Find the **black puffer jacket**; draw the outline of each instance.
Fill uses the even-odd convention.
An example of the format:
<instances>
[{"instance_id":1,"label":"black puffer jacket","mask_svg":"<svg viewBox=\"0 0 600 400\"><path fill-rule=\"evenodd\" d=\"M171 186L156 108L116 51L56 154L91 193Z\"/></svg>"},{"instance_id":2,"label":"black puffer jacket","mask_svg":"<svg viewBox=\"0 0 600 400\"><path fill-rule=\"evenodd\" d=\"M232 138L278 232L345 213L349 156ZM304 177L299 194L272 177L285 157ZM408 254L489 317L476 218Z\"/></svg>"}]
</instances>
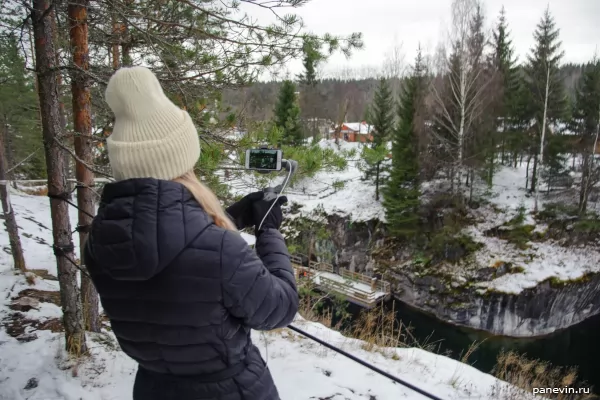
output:
<instances>
[{"instance_id":1,"label":"black puffer jacket","mask_svg":"<svg viewBox=\"0 0 600 400\"><path fill-rule=\"evenodd\" d=\"M270 374L255 346L251 343L250 329L269 330L286 326L293 320L298 308L298 298L295 280L284 239L277 230L267 230L261 234L254 252L239 234L216 226L182 184L152 179L132 179L106 185L84 254L84 260L100 296L101 302L123 351L138 362L140 367L134 389L134 400L168 399L275 400L279 396Z\"/></svg>"}]
</instances>

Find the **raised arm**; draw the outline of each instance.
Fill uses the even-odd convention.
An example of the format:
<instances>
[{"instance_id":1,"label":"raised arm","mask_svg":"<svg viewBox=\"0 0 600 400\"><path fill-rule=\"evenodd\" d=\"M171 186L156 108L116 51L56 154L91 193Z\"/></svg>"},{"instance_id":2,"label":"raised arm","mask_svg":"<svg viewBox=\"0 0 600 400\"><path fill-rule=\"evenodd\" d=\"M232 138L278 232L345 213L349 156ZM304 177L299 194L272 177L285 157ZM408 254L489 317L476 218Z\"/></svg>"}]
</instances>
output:
<instances>
[{"instance_id":1,"label":"raised arm","mask_svg":"<svg viewBox=\"0 0 600 400\"><path fill-rule=\"evenodd\" d=\"M276 229L267 229L261 233L257 239L256 252L249 247L244 239L238 233L229 231L224 233L221 254L222 287L225 306L232 315L243 320L248 327L257 330L270 330L287 326L292 322L298 309L298 296L294 274L291 264L289 254L282 235Z\"/></svg>"}]
</instances>

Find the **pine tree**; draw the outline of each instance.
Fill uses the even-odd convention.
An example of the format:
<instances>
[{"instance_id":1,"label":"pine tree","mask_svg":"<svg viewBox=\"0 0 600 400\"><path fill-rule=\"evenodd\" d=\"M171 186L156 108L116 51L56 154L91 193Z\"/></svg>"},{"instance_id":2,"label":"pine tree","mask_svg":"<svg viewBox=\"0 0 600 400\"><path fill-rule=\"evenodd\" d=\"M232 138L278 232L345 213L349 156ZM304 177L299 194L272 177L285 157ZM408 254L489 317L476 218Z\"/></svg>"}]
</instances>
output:
<instances>
[{"instance_id":1,"label":"pine tree","mask_svg":"<svg viewBox=\"0 0 600 400\"><path fill-rule=\"evenodd\" d=\"M319 52L317 43L309 38L304 40L303 49L303 63L304 71L297 76L300 84L308 86L315 86L317 82L317 66L323 59L323 55Z\"/></svg>"},{"instance_id":2,"label":"pine tree","mask_svg":"<svg viewBox=\"0 0 600 400\"><path fill-rule=\"evenodd\" d=\"M397 110L398 122L393 132L392 149L392 163L389 181L384 193L384 199L383 204L386 210L386 216L390 233L395 236L406 238L413 236L418 231L419 221L418 215L419 203L419 144L417 115L423 98L425 69L420 47L411 74L401 91Z\"/></svg>"},{"instance_id":3,"label":"pine tree","mask_svg":"<svg viewBox=\"0 0 600 400\"><path fill-rule=\"evenodd\" d=\"M590 189L598 180L597 172L593 157L597 147L600 122L600 60L597 59L585 67L584 73L579 80L572 115L570 126L572 130L580 135L581 139L578 145L578 149L581 154L583 159L582 174L582 180L580 190L579 206L580 214L585 214L587 207L587 203Z\"/></svg>"},{"instance_id":4,"label":"pine tree","mask_svg":"<svg viewBox=\"0 0 600 400\"><path fill-rule=\"evenodd\" d=\"M71 225L69 218L69 205L59 197L68 192L64 172L64 163L63 150L56 139L63 135L62 127L57 74L58 74L56 51L53 38L55 11L48 0L34 0L31 18L33 26L36 66L38 73L39 90L38 94L41 107L42 126L48 174L48 194L50 198L54 254L56 258L62 310L63 310L63 325L65 329L65 348L71 354L80 355L87 352L82 309L77 279L77 268L71 263L74 259L74 250Z\"/></svg>"},{"instance_id":5,"label":"pine tree","mask_svg":"<svg viewBox=\"0 0 600 400\"><path fill-rule=\"evenodd\" d=\"M498 21L493 32L494 59L495 67L500 76L502 88L501 97L497 105L497 111L500 118L499 126L501 127L501 160L503 164L506 159L507 136L510 136L514 132L516 123L515 119L518 112L518 102L519 80L514 47L512 41L509 37L508 24L506 18L505 8L502 7Z\"/></svg>"},{"instance_id":6,"label":"pine tree","mask_svg":"<svg viewBox=\"0 0 600 400\"><path fill-rule=\"evenodd\" d=\"M74 147L77 158L75 171L75 175L78 183L77 188L78 221L79 231L80 254L83 254L83 250L88 238L88 232L85 228L91 226L92 216L95 212L93 187L94 183L94 176L90 168L94 160L92 137L91 108L91 101L90 92L91 80L87 74L89 67L88 16L89 0L74 0L68 4L68 15L70 23L70 41L74 63L77 68L73 73L71 79L71 86L73 113L73 127L77 135L74 139ZM82 270L80 275L81 283L81 296L84 312L85 329L94 332L100 332L101 328L98 303L98 293L89 276ZM85 268L83 262L81 266Z\"/></svg>"},{"instance_id":7,"label":"pine tree","mask_svg":"<svg viewBox=\"0 0 600 400\"><path fill-rule=\"evenodd\" d=\"M319 52L317 43L316 43L308 37L304 42L303 51L303 62L304 72L298 75L299 83L302 87L303 94L301 98L303 102L303 107L305 111L311 110L309 116L313 122L309 127L309 128L314 139L318 134L318 122L317 118L318 112L318 104L317 100L319 96L317 90L317 66L324 59L323 55Z\"/></svg>"},{"instance_id":8,"label":"pine tree","mask_svg":"<svg viewBox=\"0 0 600 400\"><path fill-rule=\"evenodd\" d=\"M277 103L274 111L275 115L275 125L284 131L282 140L285 145L300 145L302 142L302 127L299 119L300 109L297 101L296 90L296 86L290 79L283 82L280 90Z\"/></svg>"},{"instance_id":9,"label":"pine tree","mask_svg":"<svg viewBox=\"0 0 600 400\"><path fill-rule=\"evenodd\" d=\"M388 154L387 143L393 131L393 105L392 92L389 83L385 78L381 78L377 89L374 96L374 100L369 110L369 114L372 120L373 131L373 140L370 145L363 148L362 156L366 166L365 170L367 179L373 179L376 187L375 199L379 200L380 191L384 183L384 169L382 164Z\"/></svg>"},{"instance_id":10,"label":"pine tree","mask_svg":"<svg viewBox=\"0 0 600 400\"><path fill-rule=\"evenodd\" d=\"M534 131L536 136L532 148L534 165L531 180L530 190L534 192L537 188L538 180L539 157L544 157L543 153L546 139L546 128L550 123L554 123L565 116L566 102L563 84L560 74L560 62L564 54L561 50L561 43L559 39L560 30L558 29L548 7L537 27L534 36L536 43L531 50L525 70L527 75L528 88L531 94L531 111L530 118L535 121ZM549 163L554 161L547 157L545 161Z\"/></svg>"},{"instance_id":11,"label":"pine tree","mask_svg":"<svg viewBox=\"0 0 600 400\"><path fill-rule=\"evenodd\" d=\"M0 87L0 121L9 157L13 162L8 165L9 170L15 166L14 172L22 177L29 178L46 178L44 153L42 148L42 138L34 82L34 77L27 73L25 66L25 60L19 50L18 39L13 35L7 35L0 38ZM17 166L13 163L22 163ZM9 178L15 175L9 174Z\"/></svg>"}]
</instances>

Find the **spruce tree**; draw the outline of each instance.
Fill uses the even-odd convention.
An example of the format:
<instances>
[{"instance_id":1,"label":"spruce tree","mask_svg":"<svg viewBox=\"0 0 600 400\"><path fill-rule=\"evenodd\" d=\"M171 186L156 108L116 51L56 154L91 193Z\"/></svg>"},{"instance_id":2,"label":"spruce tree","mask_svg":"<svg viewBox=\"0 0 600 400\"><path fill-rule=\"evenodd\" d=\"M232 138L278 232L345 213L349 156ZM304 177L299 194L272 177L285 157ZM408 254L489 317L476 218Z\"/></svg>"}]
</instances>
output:
<instances>
[{"instance_id":1,"label":"spruce tree","mask_svg":"<svg viewBox=\"0 0 600 400\"><path fill-rule=\"evenodd\" d=\"M392 235L403 238L408 238L415 235L419 226L419 219L418 215L420 194L419 187L419 144L417 114L422 104L424 84L425 69L421 51L419 47L412 74L407 80L400 93L399 103L397 109L398 122L393 132L392 147L392 164L388 184L384 192L384 199L383 204L385 208L388 227Z\"/></svg>"},{"instance_id":2,"label":"spruce tree","mask_svg":"<svg viewBox=\"0 0 600 400\"><path fill-rule=\"evenodd\" d=\"M277 103L274 111L275 115L275 125L284 131L282 140L285 145L300 145L302 142L302 129L299 117L300 111L296 96L296 86L291 80L285 80L280 89Z\"/></svg>"},{"instance_id":3,"label":"spruce tree","mask_svg":"<svg viewBox=\"0 0 600 400\"><path fill-rule=\"evenodd\" d=\"M388 154L387 143L393 130L393 105L392 92L389 83L385 78L381 78L377 89L374 96L374 100L369 112L372 119L373 133L373 139L369 146L364 146L362 155L366 165L366 177L374 181L376 188L375 199L379 200L380 191L384 183L384 173L383 162Z\"/></svg>"},{"instance_id":4,"label":"spruce tree","mask_svg":"<svg viewBox=\"0 0 600 400\"><path fill-rule=\"evenodd\" d=\"M584 215L587 209L587 204L590 188L598 181L597 172L597 168L594 164L594 154L598 139L598 132L600 125L600 60L596 59L585 68L584 72L579 81L575 99L570 127L573 131L580 135L581 139L578 144L578 150L583 159L582 172L582 180L580 190L579 206L580 214Z\"/></svg>"},{"instance_id":5,"label":"spruce tree","mask_svg":"<svg viewBox=\"0 0 600 400\"><path fill-rule=\"evenodd\" d=\"M566 104L563 82L560 75L560 63L564 53L561 49L561 43L559 39L560 30L556 27L556 23L548 7L537 27L534 36L536 43L531 50L525 70L527 77L528 87L531 94L531 111L530 118L535 121L534 131L535 139L532 148L534 165L532 173L530 190L535 191L537 184L538 157L540 153L541 140L544 123L548 126L565 117ZM549 164L555 163L550 153L545 160ZM548 80L548 95L546 100L546 88ZM543 120L546 114L546 121Z\"/></svg>"},{"instance_id":6,"label":"spruce tree","mask_svg":"<svg viewBox=\"0 0 600 400\"><path fill-rule=\"evenodd\" d=\"M502 90L502 95L498 102L497 112L501 118L498 125L501 129L501 160L503 164L506 159L506 152L508 145L508 137L513 135L517 125L518 101L519 83L518 68L516 64L515 50L512 41L509 36L508 24L506 18L506 13L504 7L502 7L498 21L493 32L494 61L496 70L500 75Z\"/></svg>"},{"instance_id":7,"label":"spruce tree","mask_svg":"<svg viewBox=\"0 0 600 400\"><path fill-rule=\"evenodd\" d=\"M374 130L372 146L374 148L386 142L391 136L393 129L393 105L392 92L388 80L382 77L374 95L374 100L369 112L372 119L372 125Z\"/></svg>"}]
</instances>

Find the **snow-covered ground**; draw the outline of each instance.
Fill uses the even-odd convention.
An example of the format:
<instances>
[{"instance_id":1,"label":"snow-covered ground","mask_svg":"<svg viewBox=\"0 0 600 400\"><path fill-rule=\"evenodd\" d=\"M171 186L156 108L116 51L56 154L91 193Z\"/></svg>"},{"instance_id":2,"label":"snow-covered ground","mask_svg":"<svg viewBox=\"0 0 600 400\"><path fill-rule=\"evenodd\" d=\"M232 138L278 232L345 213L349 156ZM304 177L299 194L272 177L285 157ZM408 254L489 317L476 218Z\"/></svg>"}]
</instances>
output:
<instances>
[{"instance_id":1,"label":"snow-covered ground","mask_svg":"<svg viewBox=\"0 0 600 400\"><path fill-rule=\"evenodd\" d=\"M363 181L364 172L359 169L359 161L363 143L351 143L340 140L337 146L333 140L321 140L318 144L323 148L329 148L341 153L345 153L355 150L356 154L348 161L347 169L333 172L325 170L319 171L314 177L301 179L288 189L285 193L291 203L295 203L301 207L299 211L301 215L309 215L319 208L328 214L334 214L348 217L354 221L365 221L377 219L385 222L385 214L381 203L375 200L375 185L370 181ZM246 194L254 190L262 189L261 182L257 181L252 173L245 173L228 183L232 192L238 194ZM284 180L286 174L282 174L271 180L271 184L276 185ZM343 183L343 187L336 189L334 185Z\"/></svg>"},{"instance_id":2,"label":"snow-covered ground","mask_svg":"<svg viewBox=\"0 0 600 400\"><path fill-rule=\"evenodd\" d=\"M0 331L0 400L125 400L131 398L136 365L119 350L113 335L107 331L101 334L87 336L92 356L80 362L68 361L63 351L63 337L61 333L28 330L37 335L37 339L23 343L8 335L5 326L6 320L13 312L8 308L13 298L26 288L54 291L58 289L57 281L36 278L35 286L29 286L22 275L15 274L12 269L12 259L6 250L10 247L5 229L0 232L0 294L0 318L3 322ZM420 400L425 398L323 347L288 330L284 329L264 334L253 332L253 338L267 361L283 399L289 400L322 399L363 399L392 400L403 399ZM509 392L516 390L504 383L465 364L415 348L366 351L363 342L347 338L335 331L299 318L295 324L308 332L342 348L395 375L444 399L498 399L498 391ZM48 198L13 192L11 198L16 213L28 268L44 269L56 276L55 260L50 248L51 238ZM60 309L53 304L40 302L37 308L22 313L28 319L42 321L62 316ZM527 399L529 395L522 392L517 398ZM76 213L71 212L72 220L75 224Z\"/></svg>"},{"instance_id":3,"label":"snow-covered ground","mask_svg":"<svg viewBox=\"0 0 600 400\"><path fill-rule=\"evenodd\" d=\"M485 268L497 265L502 261L511 263L522 268L522 273L504 275L489 282L482 282L480 286L508 293L520 293L523 289L534 287L540 282L552 277L562 280L576 279L588 272L600 271L600 249L590 246L583 248L565 248L551 241L531 243L528 250L520 250L505 240L485 236L483 232L508 221L515 216L522 206L525 210L527 224L536 224L531 215L534 208L534 197L526 192L527 163L522 163L516 168L500 166L494 176L491 190L482 182L476 185L475 196L484 196L491 203L471 212L482 222L464 229L476 240L486 245L475 254L477 268ZM381 202L375 200L375 187L372 182L361 180L364 174L357 166L363 144L357 143L350 143L340 140L337 146L333 140L322 139L318 144L323 148L329 148L341 153L356 149L356 155L349 161L346 169L338 172L324 171L317 173L315 177L302 179L286 192L289 201L301 205L298 215L311 215L317 208L328 214L335 214L348 217L353 221L365 221L373 219L385 220L385 212ZM235 193L244 194L259 187L249 172L231 181L231 188ZM540 210L557 196L553 192L547 200L545 192L545 184L541 181ZM345 182L344 187L336 191L332 186L339 181ZM590 201L589 209L598 208L599 204ZM423 186L430 188L436 182L428 182ZM458 270L457 274L473 272ZM537 230L544 230L544 226L538 225ZM466 196L469 189L464 187ZM570 158L566 163L571 165ZM278 177L277 183L283 179Z\"/></svg>"},{"instance_id":4,"label":"snow-covered ground","mask_svg":"<svg viewBox=\"0 0 600 400\"><path fill-rule=\"evenodd\" d=\"M485 236L483 232L507 222L517 214L520 207L526 211L524 224L536 226L535 231L544 232L548 226L536 222L531 214L534 209L534 197L525 191L526 172L526 164L516 168L502 167L495 175L489 200L497 210L486 207L473 211L478 220L483 221L466 229L476 241L486 245L475 254L478 266L482 268L498 265L503 262L512 264L523 269L523 273L509 274L497 278L492 281L480 284L480 286L507 293L520 293L523 289L535 287L539 283L549 278L556 278L562 281L574 280L589 272L600 272L600 248L596 246L564 247L551 240L540 242L529 242L526 250L518 249L512 244L503 239ZM545 204L556 201L555 193L548 197L543 192L540 197L539 209L543 210ZM590 202L590 210L597 204Z\"/></svg>"}]
</instances>

